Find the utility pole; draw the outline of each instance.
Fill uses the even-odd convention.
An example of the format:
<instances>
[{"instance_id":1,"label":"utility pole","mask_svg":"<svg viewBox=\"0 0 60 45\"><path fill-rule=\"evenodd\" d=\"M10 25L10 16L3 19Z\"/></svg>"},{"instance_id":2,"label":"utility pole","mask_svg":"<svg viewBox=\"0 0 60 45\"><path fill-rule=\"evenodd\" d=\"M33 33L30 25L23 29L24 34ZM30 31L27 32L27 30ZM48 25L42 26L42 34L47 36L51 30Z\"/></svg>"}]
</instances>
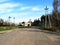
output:
<instances>
[{"instance_id":1,"label":"utility pole","mask_svg":"<svg viewBox=\"0 0 60 45\"><path fill-rule=\"evenodd\" d=\"M44 8L45 12L45 28L47 28L47 16L46 16L48 12L49 7L48 9L47 6Z\"/></svg>"},{"instance_id":2,"label":"utility pole","mask_svg":"<svg viewBox=\"0 0 60 45\"><path fill-rule=\"evenodd\" d=\"M9 22L11 26L10 18L11 18L9 15L8 19L9 17Z\"/></svg>"},{"instance_id":3,"label":"utility pole","mask_svg":"<svg viewBox=\"0 0 60 45\"><path fill-rule=\"evenodd\" d=\"M9 21L10 23L10 18L11 18L9 15L8 19L9 17Z\"/></svg>"},{"instance_id":4,"label":"utility pole","mask_svg":"<svg viewBox=\"0 0 60 45\"><path fill-rule=\"evenodd\" d=\"M49 9L46 5L45 12L45 28L51 28L51 24L50 15L47 15L48 13L48 9ZM47 22L48 23L48 27L47 24ZM48 16L48 18L46 17ZM48 19L48 21L46 20ZM49 24L48 22L49 21Z\"/></svg>"},{"instance_id":5,"label":"utility pole","mask_svg":"<svg viewBox=\"0 0 60 45\"><path fill-rule=\"evenodd\" d=\"M14 20L14 25L15 23L15 17L13 18Z\"/></svg>"},{"instance_id":6,"label":"utility pole","mask_svg":"<svg viewBox=\"0 0 60 45\"><path fill-rule=\"evenodd\" d=\"M48 15L49 24L49 28L53 27L51 25L51 15Z\"/></svg>"}]
</instances>

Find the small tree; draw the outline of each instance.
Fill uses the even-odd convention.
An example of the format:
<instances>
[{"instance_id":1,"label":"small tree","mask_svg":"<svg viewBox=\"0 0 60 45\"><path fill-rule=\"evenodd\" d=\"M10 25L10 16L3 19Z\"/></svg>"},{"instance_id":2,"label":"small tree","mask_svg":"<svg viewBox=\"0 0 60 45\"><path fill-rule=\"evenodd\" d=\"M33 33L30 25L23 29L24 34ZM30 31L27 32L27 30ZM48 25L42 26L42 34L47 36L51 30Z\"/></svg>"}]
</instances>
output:
<instances>
[{"instance_id":1,"label":"small tree","mask_svg":"<svg viewBox=\"0 0 60 45\"><path fill-rule=\"evenodd\" d=\"M0 19L0 26L3 26L3 21L4 23L3 19Z\"/></svg>"}]
</instances>

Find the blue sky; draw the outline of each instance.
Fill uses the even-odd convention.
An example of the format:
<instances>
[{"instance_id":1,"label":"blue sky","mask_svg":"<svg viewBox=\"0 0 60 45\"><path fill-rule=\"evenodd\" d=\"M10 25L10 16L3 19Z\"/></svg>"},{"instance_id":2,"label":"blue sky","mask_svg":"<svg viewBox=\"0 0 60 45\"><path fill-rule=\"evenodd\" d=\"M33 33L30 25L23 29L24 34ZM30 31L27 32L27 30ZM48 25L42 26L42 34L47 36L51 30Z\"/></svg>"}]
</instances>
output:
<instances>
[{"instance_id":1,"label":"blue sky","mask_svg":"<svg viewBox=\"0 0 60 45\"><path fill-rule=\"evenodd\" d=\"M52 6L53 0L0 0L0 18L5 19L3 20L8 21L8 17L11 16L11 22L13 22L13 17L15 17L15 22L18 23L24 21L26 21L27 22L30 18L33 22L33 20L41 17L41 15L45 14L45 10L44 9L46 6L47 5L49 9L48 12L49 13L51 13L53 8Z\"/></svg>"}]
</instances>

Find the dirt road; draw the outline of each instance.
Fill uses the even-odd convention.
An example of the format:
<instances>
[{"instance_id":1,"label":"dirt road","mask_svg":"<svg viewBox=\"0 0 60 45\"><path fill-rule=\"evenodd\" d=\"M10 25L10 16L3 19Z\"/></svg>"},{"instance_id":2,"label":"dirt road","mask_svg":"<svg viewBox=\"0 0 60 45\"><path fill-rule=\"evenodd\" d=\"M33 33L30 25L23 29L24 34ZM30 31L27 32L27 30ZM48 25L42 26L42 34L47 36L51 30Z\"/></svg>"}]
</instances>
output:
<instances>
[{"instance_id":1,"label":"dirt road","mask_svg":"<svg viewBox=\"0 0 60 45\"><path fill-rule=\"evenodd\" d=\"M16 29L12 31L4 33L5 34L0 34L0 45L60 45L60 35L57 35L43 32L39 29L29 28L25 28L23 29Z\"/></svg>"}]
</instances>

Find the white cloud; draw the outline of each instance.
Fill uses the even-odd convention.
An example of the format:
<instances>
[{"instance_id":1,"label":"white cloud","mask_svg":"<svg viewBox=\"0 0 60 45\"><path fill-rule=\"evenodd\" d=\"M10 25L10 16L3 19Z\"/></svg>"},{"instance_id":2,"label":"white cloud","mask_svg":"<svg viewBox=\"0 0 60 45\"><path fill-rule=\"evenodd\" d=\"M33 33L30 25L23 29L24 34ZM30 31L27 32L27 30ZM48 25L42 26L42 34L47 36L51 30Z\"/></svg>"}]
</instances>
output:
<instances>
[{"instance_id":1,"label":"white cloud","mask_svg":"<svg viewBox=\"0 0 60 45\"><path fill-rule=\"evenodd\" d=\"M4 2L9 0L0 0L0 2Z\"/></svg>"},{"instance_id":2,"label":"white cloud","mask_svg":"<svg viewBox=\"0 0 60 45\"><path fill-rule=\"evenodd\" d=\"M17 3L2 3L4 4L0 4L0 8L12 8L20 5Z\"/></svg>"},{"instance_id":3,"label":"white cloud","mask_svg":"<svg viewBox=\"0 0 60 45\"><path fill-rule=\"evenodd\" d=\"M26 10L30 8L31 7L21 7L20 10Z\"/></svg>"},{"instance_id":4,"label":"white cloud","mask_svg":"<svg viewBox=\"0 0 60 45\"><path fill-rule=\"evenodd\" d=\"M2 3L4 4L0 4L0 15L1 13L5 13L12 12L14 8L14 7L18 7L20 5L17 3Z\"/></svg>"},{"instance_id":5,"label":"white cloud","mask_svg":"<svg viewBox=\"0 0 60 45\"><path fill-rule=\"evenodd\" d=\"M12 9L0 9L0 14L4 14L9 13L13 11Z\"/></svg>"},{"instance_id":6,"label":"white cloud","mask_svg":"<svg viewBox=\"0 0 60 45\"><path fill-rule=\"evenodd\" d=\"M37 7L33 7L32 10L35 11L39 11L41 9Z\"/></svg>"}]
</instances>

